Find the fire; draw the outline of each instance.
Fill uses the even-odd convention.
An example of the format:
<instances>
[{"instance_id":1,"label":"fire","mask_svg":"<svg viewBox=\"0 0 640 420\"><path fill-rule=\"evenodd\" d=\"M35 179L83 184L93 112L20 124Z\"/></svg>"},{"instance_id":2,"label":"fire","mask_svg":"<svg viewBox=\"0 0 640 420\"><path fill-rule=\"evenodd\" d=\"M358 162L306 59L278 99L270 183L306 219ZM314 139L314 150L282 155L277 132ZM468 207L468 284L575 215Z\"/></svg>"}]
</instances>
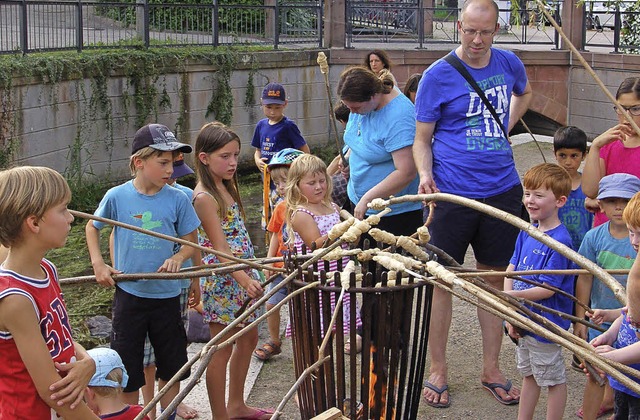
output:
<instances>
[{"instance_id":1,"label":"fire","mask_svg":"<svg viewBox=\"0 0 640 420\"><path fill-rule=\"evenodd\" d=\"M370 363L369 408L369 417L384 420L386 412L385 412L387 393L386 373L383 366L382 369L376 368L376 364L378 357L383 357L383 355L378 354L377 346L372 343L370 347Z\"/></svg>"}]
</instances>

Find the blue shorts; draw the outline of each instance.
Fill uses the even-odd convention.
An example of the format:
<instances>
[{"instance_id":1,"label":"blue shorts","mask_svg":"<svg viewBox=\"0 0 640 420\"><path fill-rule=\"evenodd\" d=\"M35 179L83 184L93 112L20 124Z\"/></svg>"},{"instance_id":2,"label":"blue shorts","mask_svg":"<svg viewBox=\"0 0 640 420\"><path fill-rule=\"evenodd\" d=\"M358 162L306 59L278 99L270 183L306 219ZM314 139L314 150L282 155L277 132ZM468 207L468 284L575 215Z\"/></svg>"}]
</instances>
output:
<instances>
[{"instance_id":1,"label":"blue shorts","mask_svg":"<svg viewBox=\"0 0 640 420\"><path fill-rule=\"evenodd\" d=\"M135 392L145 384L143 366L145 337L148 335L156 357L156 378L168 381L187 363L187 343L186 334L181 317L179 296L163 299L144 298L135 296L128 293L116 286L112 310L113 314L113 328L111 336L111 348L118 352L129 375L129 380L124 392ZM190 375L187 371L179 380L184 380Z\"/></svg>"},{"instance_id":2,"label":"blue shorts","mask_svg":"<svg viewBox=\"0 0 640 420\"><path fill-rule=\"evenodd\" d=\"M288 294L287 286L281 288L273 295L268 299L267 304L274 305L274 306L281 302ZM274 288L278 285L284 280L284 274L279 274L267 287L267 292L271 291Z\"/></svg>"},{"instance_id":3,"label":"blue shorts","mask_svg":"<svg viewBox=\"0 0 640 420\"><path fill-rule=\"evenodd\" d=\"M460 264L464 264L464 256L470 244L472 246L477 262L484 265L495 267L506 267L513 253L519 229L510 224L488 215L458 204L439 201L434 211L434 216L429 227L431 238L431 244L439 248L451 256ZM523 206L522 202L523 194L523 187L519 184L501 194L483 199L476 200L522 218ZM425 208L425 219L429 208Z\"/></svg>"}]
</instances>

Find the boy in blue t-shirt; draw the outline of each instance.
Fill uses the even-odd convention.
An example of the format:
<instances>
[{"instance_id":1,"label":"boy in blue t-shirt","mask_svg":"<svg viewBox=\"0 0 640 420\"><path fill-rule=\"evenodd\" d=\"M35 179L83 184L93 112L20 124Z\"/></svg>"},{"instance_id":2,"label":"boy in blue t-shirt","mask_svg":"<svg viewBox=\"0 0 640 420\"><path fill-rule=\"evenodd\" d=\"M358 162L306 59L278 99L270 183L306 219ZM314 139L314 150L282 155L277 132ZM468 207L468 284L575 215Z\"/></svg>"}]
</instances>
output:
<instances>
[{"instance_id":1,"label":"boy in blue t-shirt","mask_svg":"<svg viewBox=\"0 0 640 420\"><path fill-rule=\"evenodd\" d=\"M548 387L547 419L555 418L562 419L566 403L567 393L565 368L560 346L530 332L517 330L507 322L507 328L510 336L519 341L516 355L518 371L524 376L520 397L518 419L532 419L539 396L541 387ZM541 164L530 169L524 176L524 203L531 219L537 222L537 228L552 238L571 248L571 238L566 227L561 224L557 211L564 205L571 190L571 180L568 172L556 164ZM568 269L573 267L572 261L533 238L523 231L518 236L514 253L506 271ZM528 299L550 308L566 313L572 313L572 301L567 297L547 289L506 277L504 288L505 292L515 297ZM560 289L573 295L574 280L572 275L553 275L542 274L527 276L528 279ZM562 328L568 329L571 323L554 314L534 308L529 308ZM484 387L493 391L488 384Z\"/></svg>"},{"instance_id":2,"label":"boy in blue t-shirt","mask_svg":"<svg viewBox=\"0 0 640 420\"><path fill-rule=\"evenodd\" d=\"M615 320L608 330L594 339L590 343L602 357L628 365L636 370L640 369L640 317L640 262L637 258L632 265L628 278L627 287L627 307L620 315L620 310L606 310L596 311L593 315L595 321L603 320L610 321ZM609 384L614 391L614 419L635 419L640 418L640 395L628 388L613 377L609 377ZM640 193L636 193L629 202L623 213L623 219L628 228L630 242L637 253L640 242ZM631 377L635 382L640 382L638 378Z\"/></svg>"},{"instance_id":3,"label":"boy in blue t-shirt","mask_svg":"<svg viewBox=\"0 0 640 420\"><path fill-rule=\"evenodd\" d=\"M602 212L606 214L609 221L588 231L579 249L579 253L605 269L630 269L636 257L636 251L629 240L629 231L622 216L628 202L640 189L640 179L633 175L621 173L604 176L599 183L598 202ZM577 277L576 296L581 302L588 303L593 310L619 308L620 304L611 290L602 282L589 274L582 274ZM577 415L585 419L595 418L612 411L614 403L612 390L609 386L601 387L589 377L585 386L582 408L578 410ZM587 329L585 325L576 323L573 328L574 335L591 342L600 333L595 329ZM615 275L616 280L626 287L627 275ZM576 305L576 316L583 318L585 313L584 307ZM611 323L607 323L603 326L608 328Z\"/></svg>"},{"instance_id":4,"label":"boy in blue t-shirt","mask_svg":"<svg viewBox=\"0 0 640 420\"><path fill-rule=\"evenodd\" d=\"M164 125L150 124L138 130L133 140L130 167L134 179L107 191L94 214L100 216L197 243L197 228L200 222L189 199L182 191L167 185L173 171L174 156L181 151L190 154L192 147L177 141L173 133ZM114 294L111 346L121 356L130 378L123 394L123 401L131 405L138 404L138 390L144 385L143 362L144 342L147 334L155 351L157 374L161 388L187 363L186 335L181 318L179 298L181 287L180 280L142 280L118 283ZM184 245L176 254L172 242L123 228L114 227L113 268L105 263L100 251L99 230L106 224L90 220L86 226L87 244L97 281L104 286L115 286L112 274L120 273L178 272L185 260L197 256L197 251ZM167 406L180 390L178 382L161 399L161 408Z\"/></svg>"},{"instance_id":5,"label":"boy in blue t-shirt","mask_svg":"<svg viewBox=\"0 0 640 420\"><path fill-rule=\"evenodd\" d=\"M261 173L264 173L265 167L277 152L286 148L292 148L300 150L305 153L310 153L309 147L300 132L296 124L285 116L284 111L288 103L285 92L284 87L277 83L269 83L264 88L261 101L263 111L266 118L259 121L255 129L251 144L256 150L254 156L255 163Z\"/></svg>"},{"instance_id":6,"label":"boy in blue t-shirt","mask_svg":"<svg viewBox=\"0 0 640 420\"><path fill-rule=\"evenodd\" d=\"M571 236L574 250L578 250L586 232L593 226L593 214L585 208L585 203L586 195L583 193L581 185L582 175L578 170L586 155L587 147L587 137L584 131L574 126L560 127L554 134L553 146L557 164L567 170L571 178L572 184L572 188L571 192L567 198L567 202L563 207L559 209L559 217L561 222L568 230Z\"/></svg>"}]
</instances>

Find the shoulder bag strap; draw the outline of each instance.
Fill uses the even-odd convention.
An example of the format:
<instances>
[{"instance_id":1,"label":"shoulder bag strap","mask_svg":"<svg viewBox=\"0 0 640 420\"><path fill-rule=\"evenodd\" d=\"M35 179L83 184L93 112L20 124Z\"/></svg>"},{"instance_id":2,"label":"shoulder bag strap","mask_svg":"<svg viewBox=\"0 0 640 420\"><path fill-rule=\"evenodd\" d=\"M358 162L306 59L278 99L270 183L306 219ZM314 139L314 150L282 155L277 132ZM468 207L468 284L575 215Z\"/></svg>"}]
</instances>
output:
<instances>
[{"instance_id":1,"label":"shoulder bag strap","mask_svg":"<svg viewBox=\"0 0 640 420\"><path fill-rule=\"evenodd\" d=\"M455 53L450 53L443 59L461 74L475 91L492 115L495 120L499 125L506 139L508 139L508 134L496 111L476 82L462 63L455 55Z\"/></svg>"}]
</instances>

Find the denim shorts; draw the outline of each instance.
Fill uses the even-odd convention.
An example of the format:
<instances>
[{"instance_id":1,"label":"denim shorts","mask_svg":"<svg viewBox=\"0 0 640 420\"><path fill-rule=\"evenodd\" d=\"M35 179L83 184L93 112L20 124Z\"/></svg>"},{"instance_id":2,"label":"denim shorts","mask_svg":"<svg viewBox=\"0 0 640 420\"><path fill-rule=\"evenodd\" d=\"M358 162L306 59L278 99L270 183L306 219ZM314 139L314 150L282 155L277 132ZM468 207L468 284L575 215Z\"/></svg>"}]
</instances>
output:
<instances>
[{"instance_id":1,"label":"denim shorts","mask_svg":"<svg viewBox=\"0 0 640 420\"><path fill-rule=\"evenodd\" d=\"M286 286L281 288L273 295L268 299L267 304L274 305L274 306L281 302L288 294L287 288ZM280 273L267 287L267 292L271 291L274 288L278 285L284 280L284 276Z\"/></svg>"}]
</instances>

